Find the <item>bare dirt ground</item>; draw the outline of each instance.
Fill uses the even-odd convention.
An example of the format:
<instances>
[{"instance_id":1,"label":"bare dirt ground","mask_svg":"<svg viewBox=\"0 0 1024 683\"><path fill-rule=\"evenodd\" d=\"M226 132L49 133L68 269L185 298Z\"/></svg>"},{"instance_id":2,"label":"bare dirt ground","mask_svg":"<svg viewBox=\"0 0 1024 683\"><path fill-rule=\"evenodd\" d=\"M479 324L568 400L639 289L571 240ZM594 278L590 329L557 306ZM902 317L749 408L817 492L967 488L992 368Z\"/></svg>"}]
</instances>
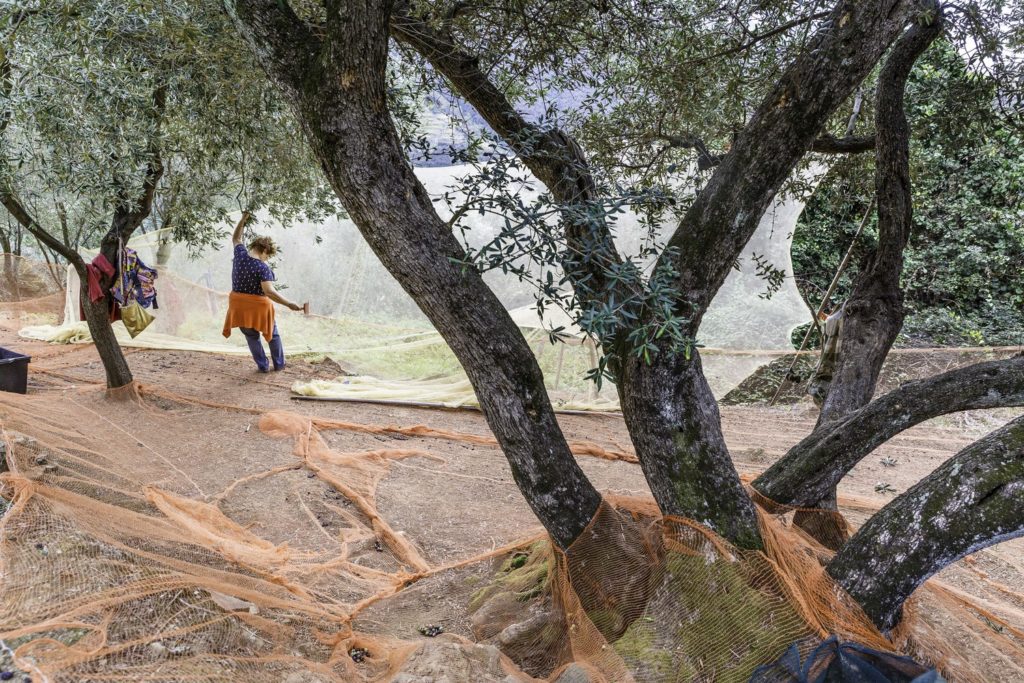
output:
<instances>
[{"instance_id":1,"label":"bare dirt ground","mask_svg":"<svg viewBox=\"0 0 1024 683\"><path fill-rule=\"evenodd\" d=\"M269 468L294 466L291 443L263 435L256 426L259 412L280 411L369 425L426 426L489 437L489 431L480 413L347 403L292 401L289 389L294 381L335 375L328 367L295 360L281 373L258 374L249 359L182 352L130 350L127 357L138 382L203 401L251 410L255 413L166 402L164 420L155 424L150 413L99 401L88 408L129 433L148 436L140 445L173 462L192 482L177 484L183 493L218 502L224 514L259 537L297 549L319 550L339 542L342 513L357 514L345 496L307 470L297 466L271 476L262 476ZM433 456L392 461L376 492L376 507L390 526L412 542L433 566L450 565L538 532L539 526L513 483L506 461L496 447L435 438L338 430L323 432L331 448L342 453L385 448L419 449ZM1015 411L989 411L939 419L907 431L867 458L843 481L839 493L882 506L971 441L1011 418ZM359 631L416 640L419 626L439 623L449 632L470 636L466 607L470 595L488 580L497 559L437 573L362 611L354 624ZM741 474L756 475L812 429L816 413L807 402L778 408L727 406L721 410L725 435ZM31 355L29 393L59 402L82 400L74 388L102 384L103 371L92 346L55 346L19 339L14 328L0 329L0 346ZM1019 591L1024 584L1024 541L1011 541L942 573L946 581L998 604L1011 598L977 582L980 571ZM597 416L561 416L560 421L569 440L593 442L609 450L632 452L621 417ZM647 489L637 464L580 456L580 464L601 491L643 496ZM401 565L387 548L367 537L350 548L352 562L387 571L397 571ZM989 662L986 667L999 681L1000 662ZM864 512L850 514L855 524L863 520ZM248 475L251 479L229 488Z\"/></svg>"}]
</instances>

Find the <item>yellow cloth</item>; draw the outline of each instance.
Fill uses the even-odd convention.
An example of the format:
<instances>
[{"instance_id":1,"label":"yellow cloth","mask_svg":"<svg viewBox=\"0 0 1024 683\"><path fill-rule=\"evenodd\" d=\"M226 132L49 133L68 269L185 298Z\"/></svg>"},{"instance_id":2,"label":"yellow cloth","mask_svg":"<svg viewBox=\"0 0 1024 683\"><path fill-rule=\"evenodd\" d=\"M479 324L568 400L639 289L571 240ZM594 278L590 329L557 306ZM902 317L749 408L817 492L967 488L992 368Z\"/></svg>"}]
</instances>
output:
<instances>
[{"instance_id":1,"label":"yellow cloth","mask_svg":"<svg viewBox=\"0 0 1024 683\"><path fill-rule=\"evenodd\" d=\"M261 332L264 338L269 342L272 336L275 320L275 310L272 302L267 296L246 294L232 291L229 296L228 307L223 330L223 337L230 337L232 328L239 327L251 328Z\"/></svg>"}]
</instances>

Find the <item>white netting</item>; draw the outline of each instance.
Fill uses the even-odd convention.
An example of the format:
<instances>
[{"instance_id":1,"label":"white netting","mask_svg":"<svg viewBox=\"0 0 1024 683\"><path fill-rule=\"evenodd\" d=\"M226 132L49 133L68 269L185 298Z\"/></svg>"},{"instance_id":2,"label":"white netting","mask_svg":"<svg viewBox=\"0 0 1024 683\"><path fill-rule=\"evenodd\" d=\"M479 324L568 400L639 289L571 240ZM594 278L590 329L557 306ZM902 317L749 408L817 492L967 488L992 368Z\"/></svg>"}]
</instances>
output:
<instances>
[{"instance_id":1,"label":"white netting","mask_svg":"<svg viewBox=\"0 0 1024 683\"><path fill-rule=\"evenodd\" d=\"M286 229L262 219L255 230L271 236L281 249L273 264L280 291L293 300L311 302L312 317L279 310L279 326L287 354L327 355L357 378L295 386L296 392L311 396L415 400L456 405L475 403L471 389L453 355L411 299L373 255L350 220L332 220L322 224L299 224ZM758 352L787 349L792 328L811 319L793 281L790 248L792 235L803 204L791 198L773 204L710 308L698 340L708 348L703 365L715 394L722 396L771 357ZM231 277L230 243L194 256L184 245L175 245L164 263L158 264L159 235L153 233L133 238L131 245L146 263L159 269L157 323L133 340L119 324L114 326L124 346L245 354L247 350L240 333L224 340L221 329ZM494 271L484 277L510 311L537 354L556 405L569 409L615 409L617 405L613 387L597 388L583 376L597 364L598 351L562 311L549 310L542 321L534 309L534 294L529 284ZM22 336L56 342L89 342L88 330L78 315L78 280L69 268L64 322L61 327L37 326L23 329ZM471 169L467 166L416 169L430 193L440 196ZM632 213L616 221L616 239L622 253L635 255L646 232ZM476 248L493 238L501 228L500 218L486 215L473 217L467 239ZM778 291L766 299L767 282L757 274L756 256L787 274ZM565 343L551 344L546 330L560 325L573 336ZM715 348L754 352L716 356ZM666 236L675 223L665 225Z\"/></svg>"}]
</instances>

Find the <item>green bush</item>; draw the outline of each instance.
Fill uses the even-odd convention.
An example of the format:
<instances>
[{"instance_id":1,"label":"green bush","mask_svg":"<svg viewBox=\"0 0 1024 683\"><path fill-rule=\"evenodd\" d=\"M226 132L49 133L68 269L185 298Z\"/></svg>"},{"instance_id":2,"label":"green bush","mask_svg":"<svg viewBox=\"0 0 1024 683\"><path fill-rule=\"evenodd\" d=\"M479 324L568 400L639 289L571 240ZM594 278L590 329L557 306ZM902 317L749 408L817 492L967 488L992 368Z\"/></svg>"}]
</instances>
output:
<instances>
[{"instance_id":1,"label":"green bush","mask_svg":"<svg viewBox=\"0 0 1024 683\"><path fill-rule=\"evenodd\" d=\"M907 316L898 344L915 346L1014 345L1024 341L1024 139L995 107L995 84L967 70L962 59L949 44L937 43L922 57L907 86L907 114L912 127L911 154L914 222L902 272ZM794 235L793 256L795 278L806 299L816 305L828 286L874 194L874 161L872 153L840 159L809 201ZM835 307L848 296L859 266L877 243L877 233L873 217L855 246L850 264L830 304Z\"/></svg>"}]
</instances>

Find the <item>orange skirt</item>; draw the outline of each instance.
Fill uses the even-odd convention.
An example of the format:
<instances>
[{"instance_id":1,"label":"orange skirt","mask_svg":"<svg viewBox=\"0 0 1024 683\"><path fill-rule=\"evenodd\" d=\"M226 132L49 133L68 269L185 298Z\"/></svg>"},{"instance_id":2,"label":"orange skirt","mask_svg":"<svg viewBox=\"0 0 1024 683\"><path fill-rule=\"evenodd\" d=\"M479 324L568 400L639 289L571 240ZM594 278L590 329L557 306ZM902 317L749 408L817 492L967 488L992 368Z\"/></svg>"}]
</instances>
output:
<instances>
[{"instance_id":1,"label":"orange skirt","mask_svg":"<svg viewBox=\"0 0 1024 683\"><path fill-rule=\"evenodd\" d=\"M272 302L267 296L246 294L232 291L229 296L228 308L224 324L223 337L229 337L232 328L241 327L254 329L262 333L263 337L269 342L272 336L275 320L275 310Z\"/></svg>"}]
</instances>

